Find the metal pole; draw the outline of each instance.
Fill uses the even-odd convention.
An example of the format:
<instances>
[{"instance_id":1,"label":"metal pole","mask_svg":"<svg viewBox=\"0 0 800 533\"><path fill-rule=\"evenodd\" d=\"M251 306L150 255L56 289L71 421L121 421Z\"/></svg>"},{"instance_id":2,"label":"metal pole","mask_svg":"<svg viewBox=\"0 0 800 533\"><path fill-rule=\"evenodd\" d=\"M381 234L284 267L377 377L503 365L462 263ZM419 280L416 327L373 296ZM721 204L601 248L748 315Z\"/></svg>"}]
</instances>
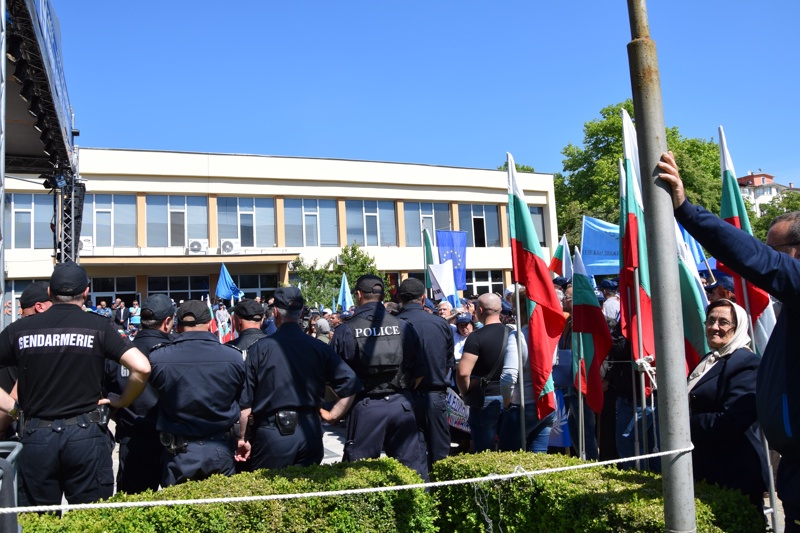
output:
<instances>
[{"instance_id":1,"label":"metal pole","mask_svg":"<svg viewBox=\"0 0 800 533\"><path fill-rule=\"evenodd\" d=\"M679 286L672 202L669 188L657 180L657 166L660 156L667 148L658 64L655 43L650 37L645 0L627 0L632 41L627 45L638 142L646 232L650 262L651 289L654 312L654 329L655 351L658 355L659 395L662 449L671 450L691 447L685 368L685 350L682 335L683 328L680 301L674 297L674 288ZM691 453L682 453L662 458L665 524L667 532L683 532L696 531L694 489Z\"/></svg>"},{"instance_id":2,"label":"metal pole","mask_svg":"<svg viewBox=\"0 0 800 533\"><path fill-rule=\"evenodd\" d=\"M585 441L585 431L582 387L582 374L581 369L582 353L580 353L578 361L578 382L577 386L578 400L578 423L579 445L578 447L579 455L582 460L586 460ZM580 349L580 341L578 345ZM575 348L573 343L573 350ZM579 349L579 352L583 351Z\"/></svg>"},{"instance_id":3,"label":"metal pole","mask_svg":"<svg viewBox=\"0 0 800 533\"><path fill-rule=\"evenodd\" d=\"M637 313L636 319L637 335L637 369L639 373L640 397L643 421L646 413L646 385L644 375L644 371L639 366L638 361L644 358L642 326L641 297L639 289L640 285L639 268L634 268L633 272L634 276L634 292L635 306ZM642 423L641 430L641 441L644 455L649 454L649 447L646 423ZM637 410L639 406L634 405L634 419L638 427L639 421ZM649 469L649 458L642 459L644 469Z\"/></svg>"},{"instance_id":4,"label":"metal pole","mask_svg":"<svg viewBox=\"0 0 800 533\"><path fill-rule=\"evenodd\" d=\"M519 293L519 283L515 281L515 303L516 314L515 319L517 331L516 339L517 341L518 363L518 379L520 407L520 417L521 449L527 452L527 434L525 420L526 420L525 407L524 380L524 364L522 352L522 334L521 313ZM525 312L527 317L527 301Z\"/></svg>"}]
</instances>

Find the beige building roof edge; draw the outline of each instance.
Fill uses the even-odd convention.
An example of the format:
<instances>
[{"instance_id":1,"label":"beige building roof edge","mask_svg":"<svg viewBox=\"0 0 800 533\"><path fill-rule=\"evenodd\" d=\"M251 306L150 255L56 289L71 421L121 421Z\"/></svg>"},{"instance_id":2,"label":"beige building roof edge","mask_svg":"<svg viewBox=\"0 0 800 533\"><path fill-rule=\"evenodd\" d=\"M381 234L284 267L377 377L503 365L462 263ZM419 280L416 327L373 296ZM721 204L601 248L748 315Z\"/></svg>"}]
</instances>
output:
<instances>
[{"instance_id":1,"label":"beige building roof edge","mask_svg":"<svg viewBox=\"0 0 800 533\"><path fill-rule=\"evenodd\" d=\"M313 182L382 183L406 186L420 185L429 187L433 183L460 185L464 187L490 189L505 189L507 185L507 172L498 170L440 166L424 164L281 156L207 153L99 148L80 148L80 172L83 177L119 175L168 179L180 178L237 179L269 179ZM524 190L549 192L553 190L553 174L531 173L518 173L518 178Z\"/></svg>"}]
</instances>

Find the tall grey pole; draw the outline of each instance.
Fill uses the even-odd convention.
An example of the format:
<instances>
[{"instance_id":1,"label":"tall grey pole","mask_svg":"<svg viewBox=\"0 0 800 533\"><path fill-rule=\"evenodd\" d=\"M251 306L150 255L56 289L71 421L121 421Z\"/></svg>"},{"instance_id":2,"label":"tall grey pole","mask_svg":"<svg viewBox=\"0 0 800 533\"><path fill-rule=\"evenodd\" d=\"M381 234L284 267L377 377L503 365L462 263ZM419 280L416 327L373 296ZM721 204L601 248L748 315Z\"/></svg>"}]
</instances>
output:
<instances>
[{"instance_id":1,"label":"tall grey pole","mask_svg":"<svg viewBox=\"0 0 800 533\"><path fill-rule=\"evenodd\" d=\"M3 303L6 283L5 276L5 247L9 236L5 235L5 208L5 189L6 177L5 173L6 135L6 102L7 80L6 57L8 30L6 12L7 14L7 0L0 0L0 13L2 17L0 24L0 144L0 308L4 308ZM4 312L0 313L0 327L4 328L16 314L13 301L9 299L11 303L11 316L7 317Z\"/></svg>"},{"instance_id":2,"label":"tall grey pole","mask_svg":"<svg viewBox=\"0 0 800 533\"><path fill-rule=\"evenodd\" d=\"M691 447L685 367L685 354L680 301L674 297L674 288L679 285L671 194L668 187L657 181L657 166L661 153L667 150L660 81L655 42L650 37L645 0L627 0L632 41L627 45L637 134L650 271L651 293L654 311L654 336L659 388L659 419L662 451ZM662 457L665 524L667 532L696 532L693 476L691 454L683 453Z\"/></svg>"}]
</instances>

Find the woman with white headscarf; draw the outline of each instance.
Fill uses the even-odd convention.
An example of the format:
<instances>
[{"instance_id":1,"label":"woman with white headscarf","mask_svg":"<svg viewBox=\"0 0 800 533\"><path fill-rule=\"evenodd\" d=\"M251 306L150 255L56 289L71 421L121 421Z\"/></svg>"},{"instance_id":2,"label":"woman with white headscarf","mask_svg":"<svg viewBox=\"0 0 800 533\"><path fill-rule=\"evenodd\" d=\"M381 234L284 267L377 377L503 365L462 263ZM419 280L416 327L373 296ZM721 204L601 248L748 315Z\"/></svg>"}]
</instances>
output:
<instances>
[{"instance_id":1,"label":"woman with white headscarf","mask_svg":"<svg viewBox=\"0 0 800 533\"><path fill-rule=\"evenodd\" d=\"M763 503L763 494L766 489L767 472L766 459L758 433L755 397L756 375L760 360L749 348L748 321L745 309L727 299L720 299L710 304L706 312L705 330L710 351L690 374L688 380L691 438L695 447L693 451L693 468L695 480L704 480L741 491L761 510Z\"/></svg>"}]
</instances>

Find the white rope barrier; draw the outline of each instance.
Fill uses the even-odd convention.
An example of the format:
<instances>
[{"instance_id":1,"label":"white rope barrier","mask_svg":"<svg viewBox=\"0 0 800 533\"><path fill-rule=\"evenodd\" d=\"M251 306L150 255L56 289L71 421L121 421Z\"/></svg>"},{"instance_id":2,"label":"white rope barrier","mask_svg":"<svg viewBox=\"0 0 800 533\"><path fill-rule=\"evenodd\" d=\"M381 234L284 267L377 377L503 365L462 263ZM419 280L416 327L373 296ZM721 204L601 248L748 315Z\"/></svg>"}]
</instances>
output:
<instances>
[{"instance_id":1,"label":"white rope barrier","mask_svg":"<svg viewBox=\"0 0 800 533\"><path fill-rule=\"evenodd\" d=\"M331 497L415 489L422 489L455 485L507 480L520 477L532 477L538 475L605 466L634 460L635 456L585 464L529 471L517 465L514 472L507 474L493 474L483 477L392 486L290 494L282 494L182 500L167 500L132 502L112 502L77 504L0 508L0 514L34 512L48 512L111 508L152 507L187 505L221 504L295 499L317 497ZM688 453L695 447L690 447L638 456L641 459Z\"/></svg>"}]
</instances>

